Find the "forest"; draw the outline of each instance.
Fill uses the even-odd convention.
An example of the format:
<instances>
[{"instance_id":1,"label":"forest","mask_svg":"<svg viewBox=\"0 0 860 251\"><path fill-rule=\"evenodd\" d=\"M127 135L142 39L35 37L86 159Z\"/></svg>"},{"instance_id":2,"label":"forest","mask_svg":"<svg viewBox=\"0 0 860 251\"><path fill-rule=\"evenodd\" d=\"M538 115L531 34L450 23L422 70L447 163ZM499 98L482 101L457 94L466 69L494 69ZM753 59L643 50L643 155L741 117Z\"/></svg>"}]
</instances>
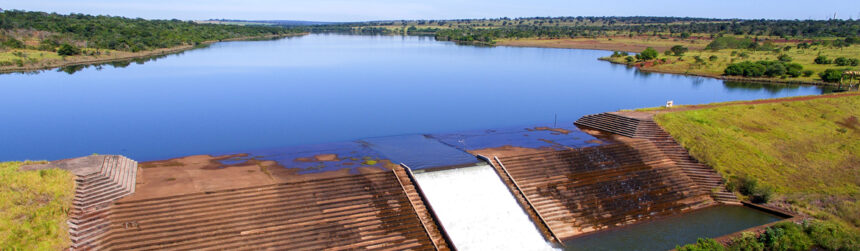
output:
<instances>
[{"instance_id":1,"label":"forest","mask_svg":"<svg viewBox=\"0 0 860 251\"><path fill-rule=\"evenodd\" d=\"M92 48L134 52L185 45L193 45L208 41L248 37L255 37L303 32L305 29L275 26L251 25L244 26L236 25L202 24L191 21L171 20L151 20L99 15L71 14L67 15L52 13L12 10L0 11L0 49L34 49L42 51L59 51L65 53L74 53L79 52L78 48Z\"/></svg>"}]
</instances>

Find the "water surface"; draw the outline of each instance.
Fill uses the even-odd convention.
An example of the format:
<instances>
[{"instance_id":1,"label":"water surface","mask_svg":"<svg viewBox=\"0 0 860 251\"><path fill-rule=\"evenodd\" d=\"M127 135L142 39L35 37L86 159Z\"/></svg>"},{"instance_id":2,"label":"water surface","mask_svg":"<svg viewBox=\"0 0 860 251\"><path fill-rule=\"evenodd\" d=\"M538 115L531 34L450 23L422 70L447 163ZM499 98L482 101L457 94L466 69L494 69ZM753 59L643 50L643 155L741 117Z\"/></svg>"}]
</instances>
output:
<instances>
[{"instance_id":1,"label":"water surface","mask_svg":"<svg viewBox=\"0 0 860 251\"><path fill-rule=\"evenodd\" d=\"M695 243L698 238L705 237L714 238L753 227L781 220L779 217L750 208L739 206L715 206L667 218L598 233L566 242L566 250L669 250L687 244Z\"/></svg>"},{"instance_id":2,"label":"water surface","mask_svg":"<svg viewBox=\"0 0 860 251\"><path fill-rule=\"evenodd\" d=\"M433 134L494 128L550 126L557 121L574 121L582 115L628 108L658 106L672 99L677 104L688 104L817 94L825 92L820 87L724 83L720 80L664 74L647 74L622 66L596 60L611 53L605 51L537 48L461 46L427 37L363 36L315 34L276 40L224 42L205 48L134 64L46 71L39 74L0 74L0 119L0 160L46 159L51 160L93 154L122 154L141 161L200 154L241 151L354 140L371 137L411 134Z\"/></svg>"}]
</instances>

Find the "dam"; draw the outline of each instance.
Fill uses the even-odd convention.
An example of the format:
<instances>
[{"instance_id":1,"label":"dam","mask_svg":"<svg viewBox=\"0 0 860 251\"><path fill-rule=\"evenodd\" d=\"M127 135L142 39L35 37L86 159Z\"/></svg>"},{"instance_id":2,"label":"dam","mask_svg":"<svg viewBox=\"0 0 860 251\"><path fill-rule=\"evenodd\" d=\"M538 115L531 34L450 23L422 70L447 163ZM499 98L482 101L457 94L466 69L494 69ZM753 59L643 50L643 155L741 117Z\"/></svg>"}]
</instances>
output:
<instances>
[{"instance_id":1,"label":"dam","mask_svg":"<svg viewBox=\"0 0 860 251\"><path fill-rule=\"evenodd\" d=\"M699 237L716 237L785 219L785 215L775 215L746 207L724 187L720 174L694 159L653 121L648 113L603 113L590 115L561 127L507 128L456 133L394 136L306 146L186 157L138 163L120 155L100 155L28 166L23 169L64 168L77 175L76 199L68 224L74 250L181 250L248 249L331 250L367 249L380 250L563 250L623 249L662 250L693 242Z\"/></svg>"}]
</instances>

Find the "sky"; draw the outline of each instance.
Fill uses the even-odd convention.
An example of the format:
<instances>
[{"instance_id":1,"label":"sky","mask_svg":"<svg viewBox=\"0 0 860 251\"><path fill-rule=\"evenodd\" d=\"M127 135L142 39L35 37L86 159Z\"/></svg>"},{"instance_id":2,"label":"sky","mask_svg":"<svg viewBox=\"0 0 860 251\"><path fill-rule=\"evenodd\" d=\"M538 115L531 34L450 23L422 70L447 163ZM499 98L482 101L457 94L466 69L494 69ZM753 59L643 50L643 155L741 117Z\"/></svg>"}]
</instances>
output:
<instances>
[{"instance_id":1,"label":"sky","mask_svg":"<svg viewBox=\"0 0 860 251\"><path fill-rule=\"evenodd\" d=\"M839 19L860 18L860 5L854 0L819 0L814 2L793 0L596 0L535 0L531 1L517 0L427 0L421 1L407 0L197 0L23 0L0 0L0 8L63 13L77 13L120 16L136 18L198 20L215 19L270 20L343 21L398 20L405 19L448 19L553 16L663 16L755 19L824 19L833 17L835 12Z\"/></svg>"}]
</instances>

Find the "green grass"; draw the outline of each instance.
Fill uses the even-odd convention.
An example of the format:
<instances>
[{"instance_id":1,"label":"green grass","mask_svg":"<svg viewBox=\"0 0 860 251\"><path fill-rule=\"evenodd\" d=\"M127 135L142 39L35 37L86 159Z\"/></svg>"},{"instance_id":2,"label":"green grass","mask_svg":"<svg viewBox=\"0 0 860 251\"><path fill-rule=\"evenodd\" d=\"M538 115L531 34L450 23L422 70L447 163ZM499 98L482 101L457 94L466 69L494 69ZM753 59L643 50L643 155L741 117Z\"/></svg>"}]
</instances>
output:
<instances>
[{"instance_id":1,"label":"green grass","mask_svg":"<svg viewBox=\"0 0 860 251\"><path fill-rule=\"evenodd\" d=\"M809 81L821 81L817 74L827 69L840 69L849 68L855 70L860 70L859 66L838 66L834 64L820 65L814 63L814 59L820 54L826 56L831 60L839 57L854 58L860 59L860 46L854 45L849 47L837 48L822 46L814 46L808 49L801 49L793 48L788 51L775 52L771 51L756 51L736 49L725 49L717 51L703 50L692 50L684 54L679 61L678 56L667 56L661 53L658 59L666 59L668 63L645 67L646 69L663 72L704 75L709 76L718 76L723 74L725 69L729 64L745 61L758 61L763 60L776 61L779 56L783 54L790 56L793 60L790 62L801 64L804 70L811 70L816 73L808 77L802 76L795 78L786 78L786 80ZM626 63L624 58L608 58L602 58L617 63ZM704 62L696 63L695 56L699 56ZM709 61L710 56L718 56L716 61ZM794 43L776 44L782 46L790 45L794 47ZM749 54L746 58L740 57L741 52ZM731 56L734 50L735 55Z\"/></svg>"},{"instance_id":2,"label":"green grass","mask_svg":"<svg viewBox=\"0 0 860 251\"><path fill-rule=\"evenodd\" d=\"M20 166L30 162L0 162L0 250L57 250L68 247L69 239L66 227L67 213L71 206L71 202L74 194L74 178L72 174L64 170L56 169L24 172L17 170Z\"/></svg>"},{"instance_id":3,"label":"green grass","mask_svg":"<svg viewBox=\"0 0 860 251\"><path fill-rule=\"evenodd\" d=\"M773 188L782 200L799 207L810 209L814 213L829 213L856 226L860 226L860 139L860 96L849 96L801 101L748 105L731 105L697 110L663 113L656 116L656 121L698 159L719 171L725 177L748 177Z\"/></svg>"}]
</instances>

